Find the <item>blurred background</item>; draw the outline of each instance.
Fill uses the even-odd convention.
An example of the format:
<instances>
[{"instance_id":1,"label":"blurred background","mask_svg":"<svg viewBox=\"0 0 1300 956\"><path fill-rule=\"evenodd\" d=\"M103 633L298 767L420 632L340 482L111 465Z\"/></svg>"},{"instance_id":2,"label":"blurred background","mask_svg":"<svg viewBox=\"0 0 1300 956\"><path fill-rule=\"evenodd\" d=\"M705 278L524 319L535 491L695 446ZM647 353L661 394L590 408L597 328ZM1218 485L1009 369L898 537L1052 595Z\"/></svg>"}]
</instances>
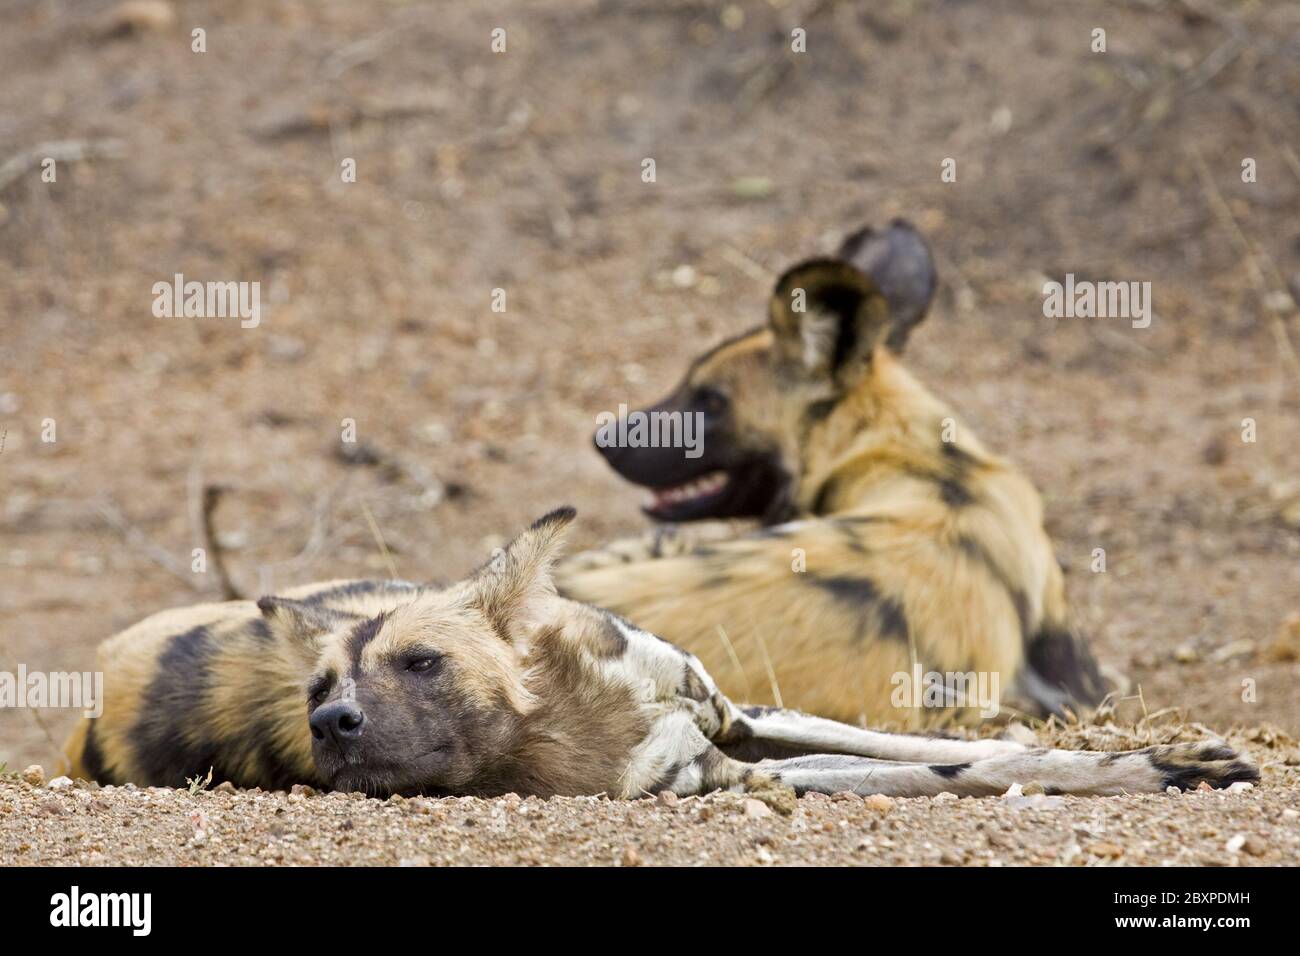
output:
<instances>
[{"instance_id":1,"label":"blurred background","mask_svg":"<svg viewBox=\"0 0 1300 956\"><path fill-rule=\"evenodd\" d=\"M330 576L457 577L534 516L562 502L580 508L576 547L643 529L638 493L610 473L589 445L598 412L657 398L709 343L759 322L775 274L863 224L905 215L931 239L942 275L938 300L908 346L907 362L989 445L1018 462L1041 488L1079 622L1104 658L1143 689L1134 713L1177 705L1207 724L1300 730L1300 471L1297 450L1300 267L1300 4L1235 0L1007 0L516 2L2 0L0 23L0 669L88 670L98 641L160 607L220 598L216 576L190 573L190 549L202 546L203 487L225 488L213 515L231 579L250 595ZM1156 320L1143 331L1122 320L1044 319L1042 283L1064 277L1151 282ZM154 317L152 285L178 273L193 281L260 281L262 322ZM72 711L0 710L0 762L53 764ZM42 182L41 158L56 155L57 182ZM1106 549L1107 573L1089 571L1094 548ZM1242 443L1242 419L1255 419L1258 441ZM340 443L343 419L356 421L356 443ZM806 30L806 53L791 52L793 29ZM946 158L956 159L956 182L940 181ZM43 420L54 419L57 441L41 442ZM642 182L643 159L655 159L655 183ZM506 312L491 311L496 288L506 290Z\"/></svg>"}]
</instances>

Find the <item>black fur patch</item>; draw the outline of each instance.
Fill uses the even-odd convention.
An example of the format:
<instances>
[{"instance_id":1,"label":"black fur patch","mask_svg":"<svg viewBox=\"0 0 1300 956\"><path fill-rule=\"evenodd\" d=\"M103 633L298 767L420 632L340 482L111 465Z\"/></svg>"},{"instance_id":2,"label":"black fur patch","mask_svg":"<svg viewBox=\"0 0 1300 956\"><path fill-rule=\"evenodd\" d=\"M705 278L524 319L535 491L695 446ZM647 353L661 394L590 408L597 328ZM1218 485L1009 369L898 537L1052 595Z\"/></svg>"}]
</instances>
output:
<instances>
[{"instance_id":1,"label":"black fur patch","mask_svg":"<svg viewBox=\"0 0 1300 956\"><path fill-rule=\"evenodd\" d=\"M812 583L831 594L834 599L859 611L859 627L857 639L864 639L874 618L876 629L881 636L906 642L909 635L909 625L902 604L894 598L881 594L874 582L864 577L840 576L826 577L810 576Z\"/></svg>"},{"instance_id":2,"label":"black fur patch","mask_svg":"<svg viewBox=\"0 0 1300 956\"><path fill-rule=\"evenodd\" d=\"M386 616L382 613L377 616L363 621L356 625L348 638L348 646L355 674L360 672L360 661L362 652L365 646L376 638L383 624Z\"/></svg>"},{"instance_id":3,"label":"black fur patch","mask_svg":"<svg viewBox=\"0 0 1300 956\"><path fill-rule=\"evenodd\" d=\"M699 702L707 701L710 696L710 691L696 672L690 661L685 661L683 667L684 673L679 693L688 699Z\"/></svg>"},{"instance_id":4,"label":"black fur patch","mask_svg":"<svg viewBox=\"0 0 1300 956\"><path fill-rule=\"evenodd\" d=\"M103 757L103 753L95 736L95 721L91 720L88 724L88 728L84 740L81 758L82 765L91 780L102 783L112 783L108 776Z\"/></svg>"},{"instance_id":5,"label":"black fur patch","mask_svg":"<svg viewBox=\"0 0 1300 956\"><path fill-rule=\"evenodd\" d=\"M1208 781L1214 789L1223 789L1236 782L1258 783L1259 779L1258 769L1253 766L1231 758L1235 755L1230 749L1210 746L1202 749L1197 755L1197 762L1188 764L1177 760L1167 760L1156 754L1149 756L1152 766L1162 773L1161 788L1173 786L1181 790L1195 789L1201 781ZM1167 748L1149 748L1167 755ZM1218 761L1218 766L1208 765L1199 761Z\"/></svg>"},{"instance_id":6,"label":"black fur patch","mask_svg":"<svg viewBox=\"0 0 1300 956\"><path fill-rule=\"evenodd\" d=\"M159 658L157 671L141 701L140 716L130 734L136 760L146 778L135 782L183 788L188 777L203 776L212 768L214 782L228 779L229 775L220 763L216 746L202 734L194 735L192 713L201 706L211 689L210 661L216 652L212 636L206 627L200 626L173 637Z\"/></svg>"},{"instance_id":7,"label":"black fur patch","mask_svg":"<svg viewBox=\"0 0 1300 956\"><path fill-rule=\"evenodd\" d=\"M1087 647L1078 637L1066 630L1044 625L1026 645L1026 664L1051 686L1067 691L1075 701L1090 706L1100 703L1107 693L1106 683L1096 661Z\"/></svg>"},{"instance_id":8,"label":"black fur patch","mask_svg":"<svg viewBox=\"0 0 1300 956\"><path fill-rule=\"evenodd\" d=\"M971 766L970 762L961 764L943 765L930 765L929 769L934 773L941 777L948 779L952 779L957 777Z\"/></svg>"},{"instance_id":9,"label":"black fur patch","mask_svg":"<svg viewBox=\"0 0 1300 956\"><path fill-rule=\"evenodd\" d=\"M965 485L957 478L949 476L939 479L940 499L951 508L963 508L973 503L975 499L973 495Z\"/></svg>"},{"instance_id":10,"label":"black fur patch","mask_svg":"<svg viewBox=\"0 0 1300 956\"><path fill-rule=\"evenodd\" d=\"M821 486L816 495L811 510L813 515L824 515L830 507L833 499L837 493L840 482L836 477L831 477Z\"/></svg>"}]
</instances>

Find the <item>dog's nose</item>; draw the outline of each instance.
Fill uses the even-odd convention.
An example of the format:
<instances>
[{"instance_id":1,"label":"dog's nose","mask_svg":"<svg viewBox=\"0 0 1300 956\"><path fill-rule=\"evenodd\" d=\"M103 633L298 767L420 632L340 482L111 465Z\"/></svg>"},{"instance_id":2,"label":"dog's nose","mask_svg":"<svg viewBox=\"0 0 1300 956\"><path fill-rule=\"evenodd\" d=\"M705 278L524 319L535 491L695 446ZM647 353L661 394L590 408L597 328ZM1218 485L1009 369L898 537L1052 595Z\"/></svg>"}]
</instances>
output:
<instances>
[{"instance_id":1,"label":"dog's nose","mask_svg":"<svg viewBox=\"0 0 1300 956\"><path fill-rule=\"evenodd\" d=\"M311 715L309 723L314 740L334 749L343 750L359 736L364 722L364 715L360 708L351 703L337 701L318 707Z\"/></svg>"},{"instance_id":2,"label":"dog's nose","mask_svg":"<svg viewBox=\"0 0 1300 956\"><path fill-rule=\"evenodd\" d=\"M622 456L625 450L615 441L610 440L611 436L606 435L602 429L593 435L593 444L601 455L612 465Z\"/></svg>"}]
</instances>

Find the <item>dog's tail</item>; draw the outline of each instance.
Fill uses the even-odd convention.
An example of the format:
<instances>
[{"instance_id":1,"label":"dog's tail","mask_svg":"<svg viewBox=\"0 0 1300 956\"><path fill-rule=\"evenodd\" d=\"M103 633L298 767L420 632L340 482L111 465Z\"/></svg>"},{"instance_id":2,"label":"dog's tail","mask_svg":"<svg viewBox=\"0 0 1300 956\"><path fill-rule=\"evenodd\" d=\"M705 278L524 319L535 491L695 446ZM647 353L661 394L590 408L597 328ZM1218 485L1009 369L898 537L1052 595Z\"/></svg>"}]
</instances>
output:
<instances>
[{"instance_id":1,"label":"dog's tail","mask_svg":"<svg viewBox=\"0 0 1300 956\"><path fill-rule=\"evenodd\" d=\"M1115 685L1103 673L1086 642L1070 627L1045 623L1027 643L1025 665L1018 678L1018 689L1021 696L1041 708L1041 716L1074 714L1081 716L1091 712L1115 689Z\"/></svg>"}]
</instances>

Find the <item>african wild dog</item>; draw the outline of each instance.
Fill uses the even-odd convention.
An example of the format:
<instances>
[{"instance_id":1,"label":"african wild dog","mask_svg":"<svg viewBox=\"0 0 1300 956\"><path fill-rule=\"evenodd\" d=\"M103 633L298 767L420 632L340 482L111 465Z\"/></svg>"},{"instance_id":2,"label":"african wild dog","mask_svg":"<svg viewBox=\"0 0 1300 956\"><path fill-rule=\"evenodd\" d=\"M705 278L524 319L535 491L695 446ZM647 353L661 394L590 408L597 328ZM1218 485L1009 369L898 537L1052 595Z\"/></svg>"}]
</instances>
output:
<instances>
[{"instance_id":1,"label":"african wild dog","mask_svg":"<svg viewBox=\"0 0 1300 956\"><path fill-rule=\"evenodd\" d=\"M597 445L619 475L652 491L645 513L668 524L710 519L757 518L758 531L706 525L704 533L662 531L569 559L556 570L560 593L614 610L696 654L730 693L792 706L844 720L915 727L972 719L980 709L900 707L894 694L913 673L996 675L1011 707L1037 715L1084 710L1100 701L1108 689L1091 654L1071 626L1064 587L1035 488L1007 461L989 452L955 414L897 361L911 330L926 314L937 281L927 244L912 227L900 219L882 231L863 229L845 240L837 257L806 260L780 277L770 298L767 324L720 344L694 360L674 392L647 412L698 415L703 424L702 449L690 456L674 448Z\"/></svg>"},{"instance_id":2,"label":"african wild dog","mask_svg":"<svg viewBox=\"0 0 1300 956\"><path fill-rule=\"evenodd\" d=\"M442 590L397 582L331 582L259 601L200 606L157 614L104 643L101 654L108 696L103 718L84 721L67 745L75 774L106 782L177 786L205 774L243 786L284 788L296 782L376 794L605 794L629 798L668 789L684 796L724 788L925 795L946 791L974 795L1004 792L1013 782L1040 781L1047 790L1107 794L1254 780L1256 771L1221 743L1159 747L1119 754L1050 751L999 740L963 741L878 733L790 711L738 707L721 694L696 657L604 610L557 596L549 576L572 508L545 515L469 579Z\"/></svg>"}]
</instances>

